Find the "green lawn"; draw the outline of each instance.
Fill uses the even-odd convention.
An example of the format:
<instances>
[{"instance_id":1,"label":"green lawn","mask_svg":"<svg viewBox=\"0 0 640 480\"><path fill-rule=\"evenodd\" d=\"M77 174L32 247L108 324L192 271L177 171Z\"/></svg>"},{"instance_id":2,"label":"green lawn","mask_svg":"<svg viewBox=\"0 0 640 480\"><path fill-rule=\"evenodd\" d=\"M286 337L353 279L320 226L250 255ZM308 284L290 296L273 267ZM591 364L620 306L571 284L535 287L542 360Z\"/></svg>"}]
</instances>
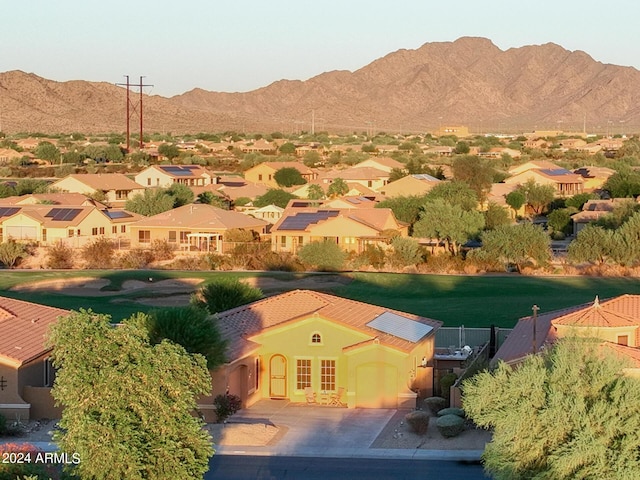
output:
<instances>
[{"instance_id":1,"label":"green lawn","mask_svg":"<svg viewBox=\"0 0 640 480\"><path fill-rule=\"evenodd\" d=\"M331 290L338 295L442 320L446 326L464 325L468 327L494 325L507 328L512 327L518 318L530 314L532 305L537 304L543 312L591 301L598 295L602 299L626 293L640 294L640 279L628 278L574 277L542 277L481 275L477 276L419 275L375 273L348 273L353 282ZM125 318L136 312L153 308L133 302L141 295L141 291L119 291L125 280L147 281L151 276L154 282L171 278L201 278L206 281L222 276L253 277L271 277L290 281L288 288L298 288L296 280L308 276L304 274L236 272L157 271L5 271L0 276L0 295L21 299L68 309L90 308L96 312L110 314L115 321ZM109 279L111 283L107 289L116 292L115 296L91 297L80 297L51 292L15 292L7 289L18 284L69 277L96 277Z\"/></svg>"}]
</instances>

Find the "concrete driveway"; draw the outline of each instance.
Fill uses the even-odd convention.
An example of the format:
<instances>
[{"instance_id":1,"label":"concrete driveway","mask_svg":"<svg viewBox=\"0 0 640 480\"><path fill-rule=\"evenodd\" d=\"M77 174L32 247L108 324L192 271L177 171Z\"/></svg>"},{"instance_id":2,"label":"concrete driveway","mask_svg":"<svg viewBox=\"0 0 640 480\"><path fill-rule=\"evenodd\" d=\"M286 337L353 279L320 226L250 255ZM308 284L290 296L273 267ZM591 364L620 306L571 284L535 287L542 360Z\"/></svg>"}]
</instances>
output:
<instances>
[{"instance_id":1,"label":"concrete driveway","mask_svg":"<svg viewBox=\"0 0 640 480\"><path fill-rule=\"evenodd\" d=\"M392 409L354 409L293 404L286 400L261 400L252 406L238 412L228 419L228 423L269 423L277 426L283 431L275 444L264 447L217 447L220 453L246 453L270 455L329 455L333 453L345 454L369 448L396 411Z\"/></svg>"}]
</instances>

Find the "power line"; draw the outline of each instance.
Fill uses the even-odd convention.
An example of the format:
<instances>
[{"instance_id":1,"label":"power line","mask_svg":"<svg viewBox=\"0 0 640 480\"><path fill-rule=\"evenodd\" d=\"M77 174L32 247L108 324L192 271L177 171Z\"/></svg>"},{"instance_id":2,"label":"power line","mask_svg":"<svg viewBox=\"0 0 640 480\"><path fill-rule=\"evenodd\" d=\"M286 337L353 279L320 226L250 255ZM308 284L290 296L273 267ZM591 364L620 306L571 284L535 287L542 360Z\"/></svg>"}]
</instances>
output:
<instances>
[{"instance_id":1,"label":"power line","mask_svg":"<svg viewBox=\"0 0 640 480\"><path fill-rule=\"evenodd\" d=\"M140 83L137 85L129 83L129 75L125 75L126 83L116 83L115 86L126 86L126 149L128 154L130 151L130 125L131 119L134 113L138 113L139 119L139 149L143 149L143 87L152 87L155 85L149 84L143 84L143 76L140 76ZM136 105L130 98L130 89L132 88L139 87L139 101Z\"/></svg>"}]
</instances>

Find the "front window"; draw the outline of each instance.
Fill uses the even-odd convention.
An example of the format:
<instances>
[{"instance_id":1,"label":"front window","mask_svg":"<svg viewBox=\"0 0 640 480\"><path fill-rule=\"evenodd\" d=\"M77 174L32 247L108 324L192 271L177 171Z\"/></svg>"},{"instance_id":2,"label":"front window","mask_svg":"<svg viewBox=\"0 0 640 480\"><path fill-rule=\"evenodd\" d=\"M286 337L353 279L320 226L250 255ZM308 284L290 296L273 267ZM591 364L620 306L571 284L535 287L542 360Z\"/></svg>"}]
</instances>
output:
<instances>
[{"instance_id":1,"label":"front window","mask_svg":"<svg viewBox=\"0 0 640 480\"><path fill-rule=\"evenodd\" d=\"M322 339L321 334L317 333L313 333L311 339L311 343L314 344L319 345L317 344L322 344Z\"/></svg>"},{"instance_id":2,"label":"front window","mask_svg":"<svg viewBox=\"0 0 640 480\"><path fill-rule=\"evenodd\" d=\"M188 236L189 232L187 231L180 231L180 243L185 244L189 243L189 238Z\"/></svg>"},{"instance_id":3,"label":"front window","mask_svg":"<svg viewBox=\"0 0 640 480\"><path fill-rule=\"evenodd\" d=\"M297 359L296 372L296 388L301 391L307 387L311 386L311 359Z\"/></svg>"},{"instance_id":4,"label":"front window","mask_svg":"<svg viewBox=\"0 0 640 480\"><path fill-rule=\"evenodd\" d=\"M335 360L321 360L321 391L336 391L336 364Z\"/></svg>"},{"instance_id":5,"label":"front window","mask_svg":"<svg viewBox=\"0 0 640 480\"><path fill-rule=\"evenodd\" d=\"M177 241L177 232L175 231L169 231L168 234L168 242L172 243L176 243Z\"/></svg>"},{"instance_id":6,"label":"front window","mask_svg":"<svg viewBox=\"0 0 640 480\"><path fill-rule=\"evenodd\" d=\"M150 231L148 230L140 230L139 233L139 243L150 243Z\"/></svg>"}]
</instances>

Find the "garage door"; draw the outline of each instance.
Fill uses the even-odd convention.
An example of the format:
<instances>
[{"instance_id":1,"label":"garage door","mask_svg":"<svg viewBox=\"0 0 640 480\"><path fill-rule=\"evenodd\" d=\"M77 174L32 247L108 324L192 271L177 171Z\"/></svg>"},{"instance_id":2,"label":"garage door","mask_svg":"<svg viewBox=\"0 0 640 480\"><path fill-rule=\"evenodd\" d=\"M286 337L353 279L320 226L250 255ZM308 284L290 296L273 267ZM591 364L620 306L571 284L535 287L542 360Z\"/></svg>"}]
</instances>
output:
<instances>
[{"instance_id":1,"label":"garage door","mask_svg":"<svg viewBox=\"0 0 640 480\"><path fill-rule=\"evenodd\" d=\"M356 370L356 407L365 408L397 408L398 380L397 368L389 364L379 363L371 363L358 366Z\"/></svg>"},{"instance_id":2,"label":"garage door","mask_svg":"<svg viewBox=\"0 0 640 480\"><path fill-rule=\"evenodd\" d=\"M21 239L30 239L37 240L37 228L34 226L6 226L6 233L8 238Z\"/></svg>"}]
</instances>

